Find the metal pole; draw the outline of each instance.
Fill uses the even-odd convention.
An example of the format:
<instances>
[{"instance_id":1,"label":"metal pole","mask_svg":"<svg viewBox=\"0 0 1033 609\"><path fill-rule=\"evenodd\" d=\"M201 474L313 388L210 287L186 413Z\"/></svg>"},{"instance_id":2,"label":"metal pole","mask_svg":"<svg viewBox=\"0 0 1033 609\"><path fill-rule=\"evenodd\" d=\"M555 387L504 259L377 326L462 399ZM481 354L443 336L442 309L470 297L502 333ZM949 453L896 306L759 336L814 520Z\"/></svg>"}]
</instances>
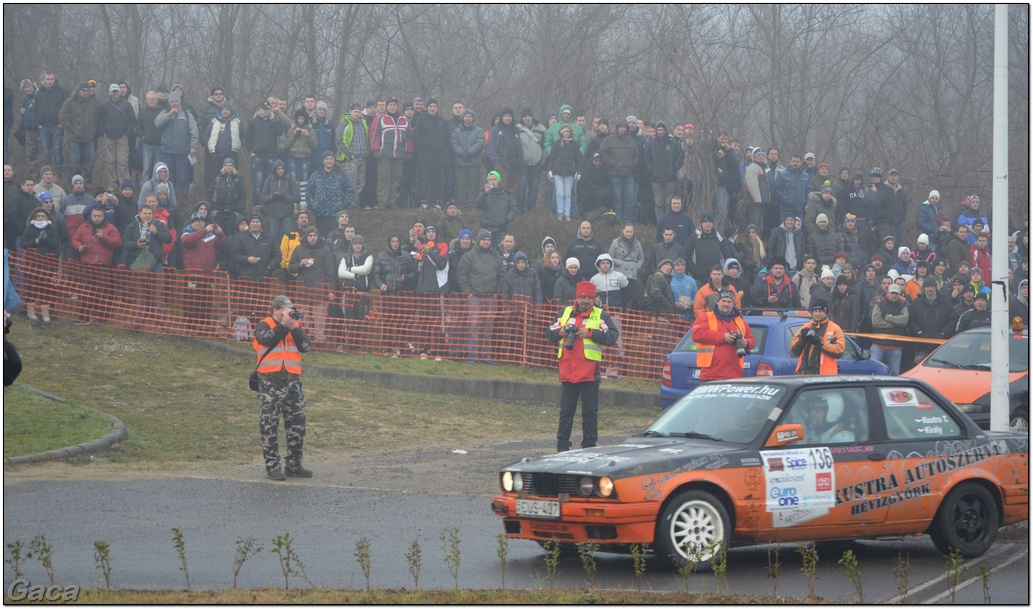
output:
<instances>
[{"instance_id":1,"label":"metal pole","mask_svg":"<svg viewBox=\"0 0 1033 609\"><path fill-rule=\"evenodd\" d=\"M1008 5L998 3L995 7L993 155L992 215L991 294L991 408L990 430L1007 430L1009 423L1009 400L1008 381L1010 362L1009 353L1007 285L1007 230L1009 226L1008 205L1008 49Z\"/></svg>"}]
</instances>

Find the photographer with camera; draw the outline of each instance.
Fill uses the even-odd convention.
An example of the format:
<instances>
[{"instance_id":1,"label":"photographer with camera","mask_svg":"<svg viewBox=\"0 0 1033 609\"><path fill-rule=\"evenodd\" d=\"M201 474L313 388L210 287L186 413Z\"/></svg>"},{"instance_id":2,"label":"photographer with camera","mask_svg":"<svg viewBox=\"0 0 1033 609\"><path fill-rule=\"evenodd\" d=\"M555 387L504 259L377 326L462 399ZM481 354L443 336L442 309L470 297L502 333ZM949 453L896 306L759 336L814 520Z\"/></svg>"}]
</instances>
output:
<instances>
[{"instance_id":1,"label":"photographer with camera","mask_svg":"<svg viewBox=\"0 0 1033 609\"><path fill-rule=\"evenodd\" d=\"M837 361L845 352L845 337L840 327L828 318L829 305L825 299L818 299L811 302L812 321L803 325L791 341L790 350L791 355L800 357L795 374L800 375L818 374L823 375L834 375L838 373Z\"/></svg>"},{"instance_id":2,"label":"photographer with camera","mask_svg":"<svg viewBox=\"0 0 1033 609\"><path fill-rule=\"evenodd\" d=\"M595 447L598 439L598 397L600 378L600 367L604 347L616 344L620 333L608 313L595 305L596 291L594 284L582 280L576 287L576 303L566 307L547 329L547 337L550 343L558 344L559 373L562 386L561 394L559 427L557 433L557 452L563 452L571 449L570 437L579 396L582 404L582 448Z\"/></svg>"},{"instance_id":3,"label":"photographer with camera","mask_svg":"<svg viewBox=\"0 0 1033 609\"><path fill-rule=\"evenodd\" d=\"M310 350L310 341L299 323L300 315L289 298L280 294L272 301L272 314L258 323L253 343L258 359L256 371L259 379L260 415L260 434L267 476L272 480L283 481L287 476L305 478L312 477L312 472L302 466L303 447L306 430L305 397L301 382L301 354ZM278 424L283 415L287 454L281 470L278 440Z\"/></svg>"},{"instance_id":4,"label":"photographer with camera","mask_svg":"<svg viewBox=\"0 0 1033 609\"><path fill-rule=\"evenodd\" d=\"M725 289L720 292L717 302L713 309L697 317L691 329L692 340L697 344L696 364L700 371L700 378L702 382L739 378L743 376L744 359L746 354L756 346L756 341L749 326L735 306L735 293L731 290Z\"/></svg>"}]
</instances>

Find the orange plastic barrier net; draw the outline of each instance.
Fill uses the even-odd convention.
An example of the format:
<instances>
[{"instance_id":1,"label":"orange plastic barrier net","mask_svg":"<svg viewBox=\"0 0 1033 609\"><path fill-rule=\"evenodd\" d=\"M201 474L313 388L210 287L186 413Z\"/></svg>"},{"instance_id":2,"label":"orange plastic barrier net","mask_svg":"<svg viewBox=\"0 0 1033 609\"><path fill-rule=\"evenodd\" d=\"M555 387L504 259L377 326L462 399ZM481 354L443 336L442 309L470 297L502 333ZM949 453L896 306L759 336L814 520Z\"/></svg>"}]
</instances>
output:
<instances>
[{"instance_id":1,"label":"orange plastic barrier net","mask_svg":"<svg viewBox=\"0 0 1033 609\"><path fill-rule=\"evenodd\" d=\"M555 368L557 347L546 342L546 329L563 310L560 304L532 305L523 301L458 294L452 295L403 293L396 295L335 290L326 285L313 288L284 284L272 277L260 283L246 278L232 279L221 270L209 275L166 267L159 270L133 270L86 264L22 250L10 254L10 275L22 299L39 309L46 304L52 318L130 329L155 334L250 341L256 323L270 314L272 298L282 293L289 296L303 316L302 322L312 342L313 349L380 356L417 357L483 361ZM604 375L659 382L661 359L690 328L691 322L658 320L640 311L610 308L609 312L621 335L617 345L605 348L602 365Z\"/></svg>"}]
</instances>

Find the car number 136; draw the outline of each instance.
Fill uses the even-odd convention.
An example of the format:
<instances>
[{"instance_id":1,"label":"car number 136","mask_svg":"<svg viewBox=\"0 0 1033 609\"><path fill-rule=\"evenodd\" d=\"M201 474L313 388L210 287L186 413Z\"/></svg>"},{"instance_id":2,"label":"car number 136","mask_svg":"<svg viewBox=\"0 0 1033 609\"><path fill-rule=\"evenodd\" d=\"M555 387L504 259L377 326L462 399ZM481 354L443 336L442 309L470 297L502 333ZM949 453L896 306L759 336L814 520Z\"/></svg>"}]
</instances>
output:
<instances>
[{"instance_id":1,"label":"car number 136","mask_svg":"<svg viewBox=\"0 0 1033 609\"><path fill-rule=\"evenodd\" d=\"M561 514L560 503L557 501L547 501L523 500L517 499L515 507L517 516L545 518L560 518Z\"/></svg>"},{"instance_id":2,"label":"car number 136","mask_svg":"<svg viewBox=\"0 0 1033 609\"><path fill-rule=\"evenodd\" d=\"M828 447L820 447L818 448L813 448L809 450L809 458L812 463L814 468L820 470L831 470L834 464L831 452Z\"/></svg>"}]
</instances>

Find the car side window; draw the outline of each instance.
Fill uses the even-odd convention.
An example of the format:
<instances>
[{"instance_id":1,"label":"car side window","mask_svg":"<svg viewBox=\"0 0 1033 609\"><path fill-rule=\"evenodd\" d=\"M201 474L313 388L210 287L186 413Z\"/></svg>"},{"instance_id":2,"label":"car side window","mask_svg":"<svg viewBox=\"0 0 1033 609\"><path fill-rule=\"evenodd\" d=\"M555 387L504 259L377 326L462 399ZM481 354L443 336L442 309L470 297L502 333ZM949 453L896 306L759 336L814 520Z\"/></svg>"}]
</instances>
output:
<instances>
[{"instance_id":1,"label":"car side window","mask_svg":"<svg viewBox=\"0 0 1033 609\"><path fill-rule=\"evenodd\" d=\"M877 389L886 422L888 438L896 440L915 439L934 440L944 438L959 437L962 433L962 426L930 397L921 390L910 387L881 387Z\"/></svg>"},{"instance_id":2,"label":"car side window","mask_svg":"<svg viewBox=\"0 0 1033 609\"><path fill-rule=\"evenodd\" d=\"M812 389L800 393L789 407L784 423L804 425L804 437L801 445L815 445L838 444L869 441L868 411L866 393L864 387L849 387L834 389Z\"/></svg>"}]
</instances>

